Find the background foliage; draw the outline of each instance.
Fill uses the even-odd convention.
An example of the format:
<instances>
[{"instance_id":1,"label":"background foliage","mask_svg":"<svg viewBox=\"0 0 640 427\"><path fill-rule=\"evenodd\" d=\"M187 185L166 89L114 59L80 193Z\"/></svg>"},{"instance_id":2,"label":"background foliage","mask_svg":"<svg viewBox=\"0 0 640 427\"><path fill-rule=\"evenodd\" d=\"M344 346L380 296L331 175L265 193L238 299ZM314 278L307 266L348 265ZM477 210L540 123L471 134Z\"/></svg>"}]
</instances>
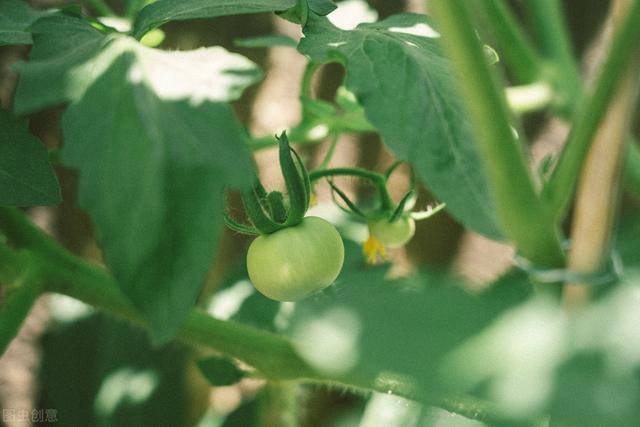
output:
<instances>
[{"instance_id":1,"label":"background foliage","mask_svg":"<svg viewBox=\"0 0 640 427\"><path fill-rule=\"evenodd\" d=\"M0 0L0 47L0 56L10 69L3 75L0 125L0 348L6 351L0 370L11 370L11 343L27 314L48 313L49 325L37 341L41 352L35 408L56 408L59 425L232 425L447 426L486 425L631 426L640 418L640 222L637 217L640 162L631 125L625 168L625 189L611 251L598 274L577 277L566 269L564 238L570 237L571 217L565 214L590 142L626 70L638 71L640 7L632 5L593 91L582 87L577 58L598 33L609 2L592 2L591 7L566 9L567 30L559 1L541 0L533 6L495 0L468 3L433 0L435 17L423 15L423 2L379 2L311 0L88 1L82 5ZM322 156L336 164L382 170L396 159L406 161L421 183L420 207L435 200L447 203L447 214L421 225L413 242L384 265L368 266L361 252L364 226L339 212L318 183L319 205L311 211L336 223L346 244L346 264L333 287L295 304L270 301L252 289L244 264L247 239L223 230L223 212L239 212L236 193L249 187L258 173L277 188L280 178L269 169L275 134L285 127L309 168L326 167ZM458 259L469 239L503 241L516 247L489 281L466 277ZM260 124L260 91L283 68L287 90L299 92L297 120ZM527 152L557 117L573 125L564 154L552 152L541 171L529 172ZM591 283L591 301L574 313L552 291L577 278ZM359 181L338 181L363 207L373 203L372 190ZM402 193L411 174L403 169L389 187L394 197ZM45 218L54 240L38 229L26 215ZM275 90L266 104L278 112L283 100ZM531 89L525 103L519 103L513 89ZM446 20L457 7L465 13Z\"/></svg>"}]
</instances>

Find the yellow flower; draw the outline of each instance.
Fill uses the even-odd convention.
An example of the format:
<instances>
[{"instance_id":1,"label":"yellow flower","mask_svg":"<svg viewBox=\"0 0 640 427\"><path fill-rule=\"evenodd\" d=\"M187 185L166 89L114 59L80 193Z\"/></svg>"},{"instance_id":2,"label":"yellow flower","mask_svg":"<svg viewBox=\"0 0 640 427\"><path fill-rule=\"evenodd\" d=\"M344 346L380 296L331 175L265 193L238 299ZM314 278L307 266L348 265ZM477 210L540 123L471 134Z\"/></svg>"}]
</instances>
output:
<instances>
[{"instance_id":1,"label":"yellow flower","mask_svg":"<svg viewBox=\"0 0 640 427\"><path fill-rule=\"evenodd\" d=\"M310 207L317 205L318 201L316 194L313 191L310 195L310 199L309 203Z\"/></svg>"},{"instance_id":2,"label":"yellow flower","mask_svg":"<svg viewBox=\"0 0 640 427\"><path fill-rule=\"evenodd\" d=\"M384 245L378 240L374 237L370 235L363 245L363 252L366 258L368 264L376 264L386 259L386 250Z\"/></svg>"}]
</instances>

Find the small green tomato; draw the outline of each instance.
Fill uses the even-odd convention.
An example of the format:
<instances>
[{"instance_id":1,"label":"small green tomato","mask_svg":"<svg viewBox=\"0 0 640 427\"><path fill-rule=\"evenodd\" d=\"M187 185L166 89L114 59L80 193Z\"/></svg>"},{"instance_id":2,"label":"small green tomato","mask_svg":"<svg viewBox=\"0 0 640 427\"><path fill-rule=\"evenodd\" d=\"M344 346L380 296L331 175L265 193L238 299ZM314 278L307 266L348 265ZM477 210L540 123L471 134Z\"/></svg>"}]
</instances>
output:
<instances>
[{"instance_id":1,"label":"small green tomato","mask_svg":"<svg viewBox=\"0 0 640 427\"><path fill-rule=\"evenodd\" d=\"M344 246L341 238L335 227L324 219L312 216L304 218L300 224L277 231L271 234L260 236L253 241L248 250L247 263L249 277L256 289L269 298L280 301L295 301L327 287L333 283L342 269L344 258Z\"/></svg>"},{"instance_id":2,"label":"small green tomato","mask_svg":"<svg viewBox=\"0 0 640 427\"><path fill-rule=\"evenodd\" d=\"M371 220L368 224L370 235L386 246L392 248L400 247L404 245L414 236L415 230L415 221L410 215L403 215L394 222L390 222L386 219Z\"/></svg>"}]
</instances>

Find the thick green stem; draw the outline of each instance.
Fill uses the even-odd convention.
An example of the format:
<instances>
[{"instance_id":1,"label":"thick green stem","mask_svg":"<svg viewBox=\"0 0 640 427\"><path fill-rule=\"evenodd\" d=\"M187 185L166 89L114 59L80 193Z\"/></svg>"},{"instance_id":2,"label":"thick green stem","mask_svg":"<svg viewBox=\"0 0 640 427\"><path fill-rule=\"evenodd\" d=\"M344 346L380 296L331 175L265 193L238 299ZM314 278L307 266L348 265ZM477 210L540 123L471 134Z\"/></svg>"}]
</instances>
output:
<instances>
[{"instance_id":1,"label":"thick green stem","mask_svg":"<svg viewBox=\"0 0 640 427\"><path fill-rule=\"evenodd\" d=\"M634 2L615 37L608 57L597 80L593 94L584 105L576 114L573 127L569 136L568 141L555 170L543 191L543 199L549 210L557 219L563 216L574 192L576 181L594 137L614 95L625 71L640 48L640 2Z\"/></svg>"},{"instance_id":2,"label":"thick green stem","mask_svg":"<svg viewBox=\"0 0 640 427\"><path fill-rule=\"evenodd\" d=\"M305 362L296 352L292 344L287 338L235 322L215 319L200 309L194 308L178 332L176 338L191 345L210 347L247 363L257 369L262 376L274 380L292 380L350 388L366 391L390 392L458 413L469 418L486 420L498 423L504 421L503 417L487 403L465 396L436 396L427 397L408 384L397 381L383 382L376 378L345 377L335 378L318 372ZM103 268L90 264L66 251L53 240L33 226L20 211L12 208L0 208L0 230L20 252L11 251L5 245L0 245L0 283L15 279L16 272L34 269L40 274L37 278L32 276L30 280L39 281L43 284L43 290L63 294L79 300L109 314L126 320L141 327L148 327L147 321L140 315L120 290L112 277Z\"/></svg>"},{"instance_id":3,"label":"thick green stem","mask_svg":"<svg viewBox=\"0 0 640 427\"><path fill-rule=\"evenodd\" d=\"M516 78L518 84L531 83L538 79L541 73L542 61L528 37L521 29L517 21L506 4L501 0L475 0L472 5L482 19L483 27L499 52L500 57L508 66Z\"/></svg>"},{"instance_id":4,"label":"thick green stem","mask_svg":"<svg viewBox=\"0 0 640 427\"><path fill-rule=\"evenodd\" d=\"M480 152L484 160L495 200L498 217L506 236L513 241L522 255L541 267L560 267L565 263L555 222L545 213L537 196L520 143L516 140L511 127L511 116L502 90L499 86L488 64L471 22L467 5L458 0L431 0L430 5L440 25L444 47L452 61L452 66L459 78L461 93L466 102Z\"/></svg>"}]
</instances>

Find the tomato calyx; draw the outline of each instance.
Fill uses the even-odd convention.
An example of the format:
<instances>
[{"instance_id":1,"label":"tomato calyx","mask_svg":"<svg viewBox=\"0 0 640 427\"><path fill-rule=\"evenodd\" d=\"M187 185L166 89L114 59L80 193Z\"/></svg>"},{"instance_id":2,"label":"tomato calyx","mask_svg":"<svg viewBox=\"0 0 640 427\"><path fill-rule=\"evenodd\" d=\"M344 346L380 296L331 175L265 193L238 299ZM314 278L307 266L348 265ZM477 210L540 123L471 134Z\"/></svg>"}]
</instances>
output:
<instances>
[{"instance_id":1,"label":"tomato calyx","mask_svg":"<svg viewBox=\"0 0 640 427\"><path fill-rule=\"evenodd\" d=\"M229 214L225 214L225 222L230 229L243 234L262 235L274 233L279 230L297 225L301 223L310 205L311 187L308 173L300 157L290 145L285 131L280 136L276 136L279 146L279 160L281 169L288 195L288 203L285 203L284 195L278 191L267 192L256 175L254 185L242 194L242 200L248 217L252 225L246 225L236 222Z\"/></svg>"}]
</instances>

